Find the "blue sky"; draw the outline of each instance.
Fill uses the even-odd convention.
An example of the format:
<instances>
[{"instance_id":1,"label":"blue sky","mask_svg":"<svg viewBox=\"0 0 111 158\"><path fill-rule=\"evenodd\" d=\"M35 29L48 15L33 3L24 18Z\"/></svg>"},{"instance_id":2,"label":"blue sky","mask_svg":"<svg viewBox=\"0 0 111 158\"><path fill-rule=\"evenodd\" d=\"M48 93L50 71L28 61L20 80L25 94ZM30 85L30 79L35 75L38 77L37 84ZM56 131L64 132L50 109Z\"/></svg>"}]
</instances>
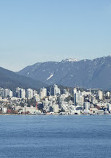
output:
<instances>
[{"instance_id":1,"label":"blue sky","mask_svg":"<svg viewBox=\"0 0 111 158\"><path fill-rule=\"evenodd\" d=\"M54 60L59 61L66 58L72 58L83 59L88 58L92 59L97 57L106 56L111 54L111 1L109 0L0 0L0 66L16 71L21 69L26 66L38 62L43 61L47 61Z\"/></svg>"}]
</instances>

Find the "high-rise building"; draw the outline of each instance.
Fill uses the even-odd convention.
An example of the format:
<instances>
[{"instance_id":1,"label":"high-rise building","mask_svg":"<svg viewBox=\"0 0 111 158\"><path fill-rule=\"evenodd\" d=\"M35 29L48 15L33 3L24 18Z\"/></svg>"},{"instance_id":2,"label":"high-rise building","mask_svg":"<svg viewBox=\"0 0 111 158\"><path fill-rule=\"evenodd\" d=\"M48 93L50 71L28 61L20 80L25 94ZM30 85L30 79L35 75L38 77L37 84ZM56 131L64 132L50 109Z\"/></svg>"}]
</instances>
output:
<instances>
[{"instance_id":1,"label":"high-rise building","mask_svg":"<svg viewBox=\"0 0 111 158\"><path fill-rule=\"evenodd\" d=\"M83 106L84 101L84 97L81 92L77 92L76 97L76 103L82 106Z\"/></svg>"},{"instance_id":2,"label":"high-rise building","mask_svg":"<svg viewBox=\"0 0 111 158\"><path fill-rule=\"evenodd\" d=\"M82 91L77 91L77 89L75 87L73 91L74 91L74 105L79 105L83 106L84 101L84 97L81 92Z\"/></svg>"},{"instance_id":3,"label":"high-rise building","mask_svg":"<svg viewBox=\"0 0 111 158\"><path fill-rule=\"evenodd\" d=\"M4 97L13 97L13 92L9 89L4 89Z\"/></svg>"},{"instance_id":4,"label":"high-rise building","mask_svg":"<svg viewBox=\"0 0 111 158\"><path fill-rule=\"evenodd\" d=\"M20 89L20 98L26 99L25 98L26 94L25 89Z\"/></svg>"},{"instance_id":5,"label":"high-rise building","mask_svg":"<svg viewBox=\"0 0 111 158\"><path fill-rule=\"evenodd\" d=\"M110 92L107 92L106 95L109 99L110 96Z\"/></svg>"},{"instance_id":6,"label":"high-rise building","mask_svg":"<svg viewBox=\"0 0 111 158\"><path fill-rule=\"evenodd\" d=\"M36 90L33 90L33 96L39 95L38 94Z\"/></svg>"},{"instance_id":7,"label":"high-rise building","mask_svg":"<svg viewBox=\"0 0 111 158\"><path fill-rule=\"evenodd\" d=\"M16 89L16 97L20 98L20 88L18 86Z\"/></svg>"},{"instance_id":8,"label":"high-rise building","mask_svg":"<svg viewBox=\"0 0 111 158\"><path fill-rule=\"evenodd\" d=\"M73 91L74 93L74 105L76 106L77 105L76 101L77 93L77 89L75 87Z\"/></svg>"},{"instance_id":9,"label":"high-rise building","mask_svg":"<svg viewBox=\"0 0 111 158\"><path fill-rule=\"evenodd\" d=\"M103 100L103 91L99 90L98 93L99 100Z\"/></svg>"},{"instance_id":10,"label":"high-rise building","mask_svg":"<svg viewBox=\"0 0 111 158\"><path fill-rule=\"evenodd\" d=\"M60 95L61 91L60 93L60 89L55 83L51 89L51 94L52 96L59 95Z\"/></svg>"},{"instance_id":11,"label":"high-rise building","mask_svg":"<svg viewBox=\"0 0 111 158\"><path fill-rule=\"evenodd\" d=\"M34 95L33 90L29 88L30 89L27 89L26 95L28 99L32 99Z\"/></svg>"},{"instance_id":12,"label":"high-rise building","mask_svg":"<svg viewBox=\"0 0 111 158\"><path fill-rule=\"evenodd\" d=\"M3 97L4 97L4 89L2 88L0 88L0 96Z\"/></svg>"},{"instance_id":13,"label":"high-rise building","mask_svg":"<svg viewBox=\"0 0 111 158\"><path fill-rule=\"evenodd\" d=\"M40 91L40 98L42 99L47 96L47 89L45 88L41 88Z\"/></svg>"},{"instance_id":14,"label":"high-rise building","mask_svg":"<svg viewBox=\"0 0 111 158\"><path fill-rule=\"evenodd\" d=\"M25 99L26 94L25 89L24 89L17 87L16 90L16 97Z\"/></svg>"}]
</instances>

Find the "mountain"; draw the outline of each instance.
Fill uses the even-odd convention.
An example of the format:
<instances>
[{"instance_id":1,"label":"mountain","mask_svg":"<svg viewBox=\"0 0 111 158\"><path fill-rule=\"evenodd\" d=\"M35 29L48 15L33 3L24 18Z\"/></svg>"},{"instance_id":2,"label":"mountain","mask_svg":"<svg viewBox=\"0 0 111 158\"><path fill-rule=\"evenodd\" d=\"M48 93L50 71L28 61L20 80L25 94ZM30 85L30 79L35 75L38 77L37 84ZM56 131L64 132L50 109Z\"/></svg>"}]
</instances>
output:
<instances>
[{"instance_id":1,"label":"mountain","mask_svg":"<svg viewBox=\"0 0 111 158\"><path fill-rule=\"evenodd\" d=\"M31 66L29 66L17 73L36 80L37 79L45 83L50 85L55 83L60 85L73 87L76 86L82 87L85 88L96 88L107 89L111 89L111 56L107 56L107 57L96 58L96 59L91 60L85 59L87 60L81 60L79 61L75 59L69 59L63 60L60 62L49 62L37 63Z\"/></svg>"},{"instance_id":2,"label":"mountain","mask_svg":"<svg viewBox=\"0 0 111 158\"><path fill-rule=\"evenodd\" d=\"M44 85L42 82L33 80L33 79L28 77L22 76L18 74L17 74L14 72L8 70L1 67L0 68L0 87L5 88L15 89L16 87L31 88L37 89L43 87Z\"/></svg>"}]
</instances>

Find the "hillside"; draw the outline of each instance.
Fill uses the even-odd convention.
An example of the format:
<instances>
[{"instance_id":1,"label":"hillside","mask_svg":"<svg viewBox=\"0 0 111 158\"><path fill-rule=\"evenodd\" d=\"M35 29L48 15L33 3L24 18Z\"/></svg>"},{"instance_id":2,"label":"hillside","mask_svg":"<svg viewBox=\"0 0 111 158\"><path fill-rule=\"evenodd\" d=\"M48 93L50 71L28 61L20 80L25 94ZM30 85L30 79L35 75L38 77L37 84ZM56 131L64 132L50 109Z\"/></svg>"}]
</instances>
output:
<instances>
[{"instance_id":1,"label":"hillside","mask_svg":"<svg viewBox=\"0 0 111 158\"><path fill-rule=\"evenodd\" d=\"M10 71L1 67L0 68L0 87L13 89L17 87L30 88L38 89L39 88L44 86L44 84L39 81L36 80L36 81L30 78L23 76L20 75L15 73L15 72Z\"/></svg>"},{"instance_id":2,"label":"hillside","mask_svg":"<svg viewBox=\"0 0 111 158\"><path fill-rule=\"evenodd\" d=\"M60 85L73 87L76 86L82 87L85 88L94 88L111 89L111 56L109 56L105 57L97 58L93 60L87 60L89 59L77 61L76 59L67 59L60 62L49 62L37 63L31 66L29 66L25 68L19 72L18 73L27 77L29 77L36 80L37 79L45 83L50 85L55 83Z\"/></svg>"}]
</instances>

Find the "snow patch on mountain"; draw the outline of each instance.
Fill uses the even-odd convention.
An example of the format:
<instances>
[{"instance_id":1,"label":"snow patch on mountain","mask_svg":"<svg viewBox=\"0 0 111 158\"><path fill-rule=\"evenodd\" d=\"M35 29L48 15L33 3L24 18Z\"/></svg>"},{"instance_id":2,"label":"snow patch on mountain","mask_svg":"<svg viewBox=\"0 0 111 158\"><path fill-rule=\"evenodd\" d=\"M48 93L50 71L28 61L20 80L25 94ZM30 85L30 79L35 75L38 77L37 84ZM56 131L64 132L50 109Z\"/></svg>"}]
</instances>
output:
<instances>
[{"instance_id":1,"label":"snow patch on mountain","mask_svg":"<svg viewBox=\"0 0 111 158\"><path fill-rule=\"evenodd\" d=\"M63 62L75 62L79 61L75 58L71 58L67 59L61 61Z\"/></svg>"},{"instance_id":2,"label":"snow patch on mountain","mask_svg":"<svg viewBox=\"0 0 111 158\"><path fill-rule=\"evenodd\" d=\"M46 79L49 80L53 77L53 74L52 74Z\"/></svg>"}]
</instances>

